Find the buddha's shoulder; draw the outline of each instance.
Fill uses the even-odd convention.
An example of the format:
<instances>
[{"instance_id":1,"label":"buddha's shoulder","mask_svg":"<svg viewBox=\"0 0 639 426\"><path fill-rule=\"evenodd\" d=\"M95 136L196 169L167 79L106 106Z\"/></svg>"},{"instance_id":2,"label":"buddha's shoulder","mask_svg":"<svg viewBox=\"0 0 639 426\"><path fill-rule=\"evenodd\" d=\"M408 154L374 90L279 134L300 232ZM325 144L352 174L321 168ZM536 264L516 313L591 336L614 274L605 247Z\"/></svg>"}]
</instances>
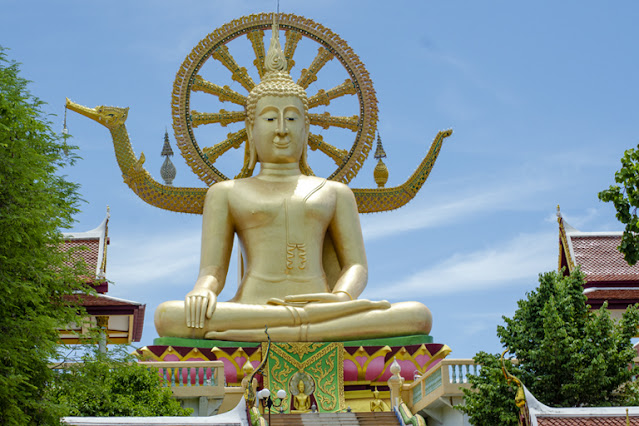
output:
<instances>
[{"instance_id":1,"label":"buddha's shoulder","mask_svg":"<svg viewBox=\"0 0 639 426\"><path fill-rule=\"evenodd\" d=\"M352 196L352 191L346 184L339 182L315 176L302 176L303 184L310 189L319 190L319 191L328 192L332 193L339 197L342 196Z\"/></svg>"},{"instance_id":2,"label":"buddha's shoulder","mask_svg":"<svg viewBox=\"0 0 639 426\"><path fill-rule=\"evenodd\" d=\"M352 191L345 183L329 180L325 180L326 182L325 187L329 190L337 194L337 196L345 197L349 197L349 198L354 196Z\"/></svg>"}]
</instances>

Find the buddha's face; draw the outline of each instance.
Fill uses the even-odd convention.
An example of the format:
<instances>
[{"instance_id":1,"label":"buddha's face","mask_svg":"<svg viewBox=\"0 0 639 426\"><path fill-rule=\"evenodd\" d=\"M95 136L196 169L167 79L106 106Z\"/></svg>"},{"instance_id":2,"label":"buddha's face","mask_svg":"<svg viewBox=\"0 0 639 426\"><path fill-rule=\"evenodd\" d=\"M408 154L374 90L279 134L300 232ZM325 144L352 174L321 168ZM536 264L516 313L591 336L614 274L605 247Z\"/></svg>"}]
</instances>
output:
<instances>
[{"instance_id":1,"label":"buddha's face","mask_svg":"<svg viewBox=\"0 0 639 426\"><path fill-rule=\"evenodd\" d=\"M298 383L298 390L302 393L304 393L305 387L304 383L301 379Z\"/></svg>"},{"instance_id":2,"label":"buddha's face","mask_svg":"<svg viewBox=\"0 0 639 426\"><path fill-rule=\"evenodd\" d=\"M247 128L249 138L253 141L257 155L258 161L269 163L292 163L299 162L307 143L308 127L305 120L303 103L298 97L292 96L281 97L268 95L259 99L256 106L254 122L252 128Z\"/></svg>"}]
</instances>

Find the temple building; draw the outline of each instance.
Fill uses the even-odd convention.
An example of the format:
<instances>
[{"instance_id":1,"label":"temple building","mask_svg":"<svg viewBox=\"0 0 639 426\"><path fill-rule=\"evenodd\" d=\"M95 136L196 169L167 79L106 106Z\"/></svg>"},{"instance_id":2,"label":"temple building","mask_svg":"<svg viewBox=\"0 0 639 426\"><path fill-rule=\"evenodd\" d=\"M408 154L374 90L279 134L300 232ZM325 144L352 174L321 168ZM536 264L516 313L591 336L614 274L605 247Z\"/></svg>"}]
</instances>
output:
<instances>
[{"instance_id":1,"label":"temple building","mask_svg":"<svg viewBox=\"0 0 639 426\"><path fill-rule=\"evenodd\" d=\"M595 232L581 232L570 225L563 219L559 209L557 213L559 226L559 251L558 268L567 276L578 266L585 275L586 281L584 292L593 310L599 309L607 300L609 310L613 318L619 318L628 306L639 302L639 263L630 267L617 248L620 244L623 232L617 231Z\"/></svg>"},{"instance_id":2,"label":"temple building","mask_svg":"<svg viewBox=\"0 0 639 426\"><path fill-rule=\"evenodd\" d=\"M106 277L107 253L107 247L109 243L108 230L109 212L98 228L84 232L63 233L64 241L63 250L72 252L72 261L83 261L86 265L90 275L85 278L87 285L95 289L96 293L91 295L77 295L89 316L69 325L66 329L60 330L60 339L63 344L75 344L82 343L83 338L87 337L90 329L97 326L105 330L106 343L117 344L127 344L140 341L142 336L145 308L145 304L119 298L108 296L109 282Z\"/></svg>"}]
</instances>

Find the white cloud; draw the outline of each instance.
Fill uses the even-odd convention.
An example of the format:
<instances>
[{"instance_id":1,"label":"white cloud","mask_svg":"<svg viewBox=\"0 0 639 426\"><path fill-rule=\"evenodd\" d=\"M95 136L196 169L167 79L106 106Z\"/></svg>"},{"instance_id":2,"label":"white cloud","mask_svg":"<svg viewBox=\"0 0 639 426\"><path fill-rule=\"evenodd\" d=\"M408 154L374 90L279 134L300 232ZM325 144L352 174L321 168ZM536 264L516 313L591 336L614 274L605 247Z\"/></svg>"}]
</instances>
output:
<instances>
[{"instance_id":1,"label":"white cloud","mask_svg":"<svg viewBox=\"0 0 639 426\"><path fill-rule=\"evenodd\" d=\"M109 263L106 276L115 283L120 282L129 286L155 286L159 283L173 282L180 277L196 277L199 263L200 245L200 230L187 233L130 239L121 239L109 246Z\"/></svg>"},{"instance_id":2,"label":"white cloud","mask_svg":"<svg viewBox=\"0 0 639 426\"><path fill-rule=\"evenodd\" d=\"M535 281L539 272L553 269L557 263L556 233L521 234L502 246L464 254L456 254L438 265L431 266L412 275L399 280L387 287L393 289L393 294L403 295L410 294L417 299L429 296L492 289L504 286L510 286L519 281ZM388 297L387 289L369 289L369 296L373 299Z\"/></svg>"},{"instance_id":3,"label":"white cloud","mask_svg":"<svg viewBox=\"0 0 639 426\"><path fill-rule=\"evenodd\" d=\"M362 217L362 228L366 241L392 236L397 236L399 233L454 224L465 218L474 216L480 213L492 212L502 210L514 210L521 209L525 202L532 200L533 196L552 187L550 183L545 180L539 179L534 181L514 182L501 186L489 184L489 190L472 190L463 195L437 201L426 206L426 202L415 202L400 210L389 214Z\"/></svg>"}]
</instances>

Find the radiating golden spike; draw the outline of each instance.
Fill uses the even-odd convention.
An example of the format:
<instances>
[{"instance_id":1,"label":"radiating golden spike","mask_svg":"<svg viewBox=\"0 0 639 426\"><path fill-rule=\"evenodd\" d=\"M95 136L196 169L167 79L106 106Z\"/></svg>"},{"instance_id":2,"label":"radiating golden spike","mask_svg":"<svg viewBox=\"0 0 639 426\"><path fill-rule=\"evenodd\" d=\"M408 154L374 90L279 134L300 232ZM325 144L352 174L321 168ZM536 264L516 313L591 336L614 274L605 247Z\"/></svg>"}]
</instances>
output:
<instances>
[{"instance_id":1,"label":"radiating golden spike","mask_svg":"<svg viewBox=\"0 0 639 426\"><path fill-rule=\"evenodd\" d=\"M318 48L318 53L314 59L308 69L303 69L300 77L296 83L304 88L308 88L310 84L317 80L317 74L327 62L334 58L333 54L323 47Z\"/></svg>"},{"instance_id":2,"label":"radiating golden spike","mask_svg":"<svg viewBox=\"0 0 639 426\"><path fill-rule=\"evenodd\" d=\"M337 127L349 129L355 131L358 129L359 117L356 115L350 117L334 116L331 115L327 112L320 114L309 114L310 124L319 126L327 130L330 127Z\"/></svg>"},{"instance_id":3,"label":"radiating golden spike","mask_svg":"<svg viewBox=\"0 0 639 426\"><path fill-rule=\"evenodd\" d=\"M232 148L236 149L240 147L242 143L247 140L246 128L234 133L230 133L227 135L227 139L217 144L212 147L206 147L202 149L204 153L207 157L210 162L214 162L220 156L224 153Z\"/></svg>"},{"instance_id":4,"label":"radiating golden spike","mask_svg":"<svg viewBox=\"0 0 639 426\"><path fill-rule=\"evenodd\" d=\"M228 69L232 72L232 79L242 85L248 92L256 85L244 66L240 68L225 45L223 45L214 50L212 57L219 61Z\"/></svg>"},{"instance_id":5,"label":"radiating golden spike","mask_svg":"<svg viewBox=\"0 0 639 426\"><path fill-rule=\"evenodd\" d=\"M287 62L287 70L290 71L295 64L293 58L298 42L302 39L302 34L297 31L293 30L288 30L285 32L286 38L284 52Z\"/></svg>"},{"instance_id":6,"label":"radiating golden spike","mask_svg":"<svg viewBox=\"0 0 639 426\"><path fill-rule=\"evenodd\" d=\"M342 164L342 163L348 154L347 150L339 149L330 144L326 143L321 135L317 135L310 133L308 139L308 146L314 151L318 149L325 154L331 158L338 165Z\"/></svg>"},{"instance_id":7,"label":"radiating golden spike","mask_svg":"<svg viewBox=\"0 0 639 426\"><path fill-rule=\"evenodd\" d=\"M222 102L228 101L243 106L246 104L247 98L231 89L230 89L228 85L223 86L223 87L210 82L197 75L191 87L192 91L200 91L218 96L219 100Z\"/></svg>"},{"instance_id":8,"label":"radiating golden spike","mask_svg":"<svg viewBox=\"0 0 639 426\"><path fill-rule=\"evenodd\" d=\"M264 44L263 37L264 39L264 31L260 30L254 30L247 33L247 37L251 42L256 58L253 62L257 69L259 74L260 78L264 75L264 63L265 59Z\"/></svg>"},{"instance_id":9,"label":"radiating golden spike","mask_svg":"<svg viewBox=\"0 0 639 426\"><path fill-rule=\"evenodd\" d=\"M309 108L315 107L319 105L323 105L328 106L331 100L348 94L352 95L357 93L353 83L349 78L340 85L326 91L322 89L318 90L317 94L309 98Z\"/></svg>"},{"instance_id":10,"label":"radiating golden spike","mask_svg":"<svg viewBox=\"0 0 639 426\"><path fill-rule=\"evenodd\" d=\"M246 118L246 112L242 111L227 111L223 109L216 113L200 113L194 110L191 113L192 127L194 128L204 124L219 123L225 127L230 123L242 121Z\"/></svg>"}]
</instances>

